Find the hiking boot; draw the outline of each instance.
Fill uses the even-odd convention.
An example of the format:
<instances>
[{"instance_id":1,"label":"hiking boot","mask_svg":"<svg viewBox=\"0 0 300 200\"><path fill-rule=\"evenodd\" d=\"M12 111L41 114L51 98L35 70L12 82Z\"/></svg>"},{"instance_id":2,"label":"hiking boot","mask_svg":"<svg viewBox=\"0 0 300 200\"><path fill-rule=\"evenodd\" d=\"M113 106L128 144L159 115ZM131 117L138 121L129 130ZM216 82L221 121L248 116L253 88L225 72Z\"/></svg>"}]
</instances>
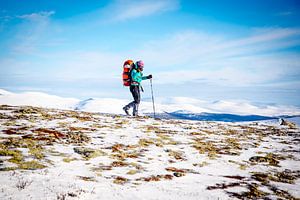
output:
<instances>
[{"instance_id":1,"label":"hiking boot","mask_svg":"<svg viewBox=\"0 0 300 200\"><path fill-rule=\"evenodd\" d=\"M135 103L133 107L133 114L132 112L133 116L138 117L138 110L139 104Z\"/></svg>"},{"instance_id":2,"label":"hiking boot","mask_svg":"<svg viewBox=\"0 0 300 200\"><path fill-rule=\"evenodd\" d=\"M135 117L139 117L138 113L137 112L133 112L133 116Z\"/></svg>"},{"instance_id":3,"label":"hiking boot","mask_svg":"<svg viewBox=\"0 0 300 200\"><path fill-rule=\"evenodd\" d=\"M123 107L123 109L126 114L126 115L130 116L128 109L129 110L127 107Z\"/></svg>"}]
</instances>

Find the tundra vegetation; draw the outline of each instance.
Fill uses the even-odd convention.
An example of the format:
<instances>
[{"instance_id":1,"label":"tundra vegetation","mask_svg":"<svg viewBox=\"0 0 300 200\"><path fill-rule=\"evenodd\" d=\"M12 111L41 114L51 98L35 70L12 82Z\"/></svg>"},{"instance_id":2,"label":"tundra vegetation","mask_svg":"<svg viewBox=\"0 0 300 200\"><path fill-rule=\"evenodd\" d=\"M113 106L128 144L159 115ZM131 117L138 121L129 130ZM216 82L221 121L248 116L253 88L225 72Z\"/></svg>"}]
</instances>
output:
<instances>
[{"instance_id":1,"label":"tundra vegetation","mask_svg":"<svg viewBox=\"0 0 300 200\"><path fill-rule=\"evenodd\" d=\"M189 190L185 193L175 194L184 197L189 195L197 199L204 195L217 198L221 194L224 198L249 199L299 199L300 178L299 129L294 123L288 123L280 125L264 123L231 123L177 120L155 120L148 117L130 118L118 115L41 108L26 106L16 106L0 105L0 172L1 180L5 180L5 184L0 184L1 198L16 198L14 188L20 193L25 193L33 198L41 197L31 192L30 188L39 187L44 193L44 197L49 195L57 199L76 198L86 195L97 196L97 186L117 187L135 188L136 191L145 190L145 185L152 191L154 186L163 188L162 184L170 190L176 184L184 183L187 187L200 189L201 193L194 193ZM54 185L64 179L69 181L64 185L65 190L59 190L61 185ZM130 195L130 190L126 192L121 189L123 196Z\"/></svg>"}]
</instances>

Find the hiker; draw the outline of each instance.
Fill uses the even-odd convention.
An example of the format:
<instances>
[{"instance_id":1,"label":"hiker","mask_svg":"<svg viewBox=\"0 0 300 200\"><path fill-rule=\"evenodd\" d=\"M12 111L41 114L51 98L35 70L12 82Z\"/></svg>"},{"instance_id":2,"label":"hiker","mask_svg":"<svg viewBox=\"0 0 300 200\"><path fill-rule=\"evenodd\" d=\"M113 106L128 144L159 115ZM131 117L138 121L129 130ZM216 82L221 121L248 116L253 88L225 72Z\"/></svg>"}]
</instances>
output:
<instances>
[{"instance_id":1,"label":"hiker","mask_svg":"<svg viewBox=\"0 0 300 200\"><path fill-rule=\"evenodd\" d=\"M130 91L133 97L134 101L131 102L127 105L123 107L123 109L127 115L131 115L129 114L129 110L132 106L133 110L133 116L138 116L138 108L140 101L140 88L143 92L143 89L141 85L141 81L144 80L153 78L151 74L147 76L143 76L142 72L144 67L144 62L141 60L140 60L135 63L132 63L131 67L132 67L130 74L131 79L130 82Z\"/></svg>"}]
</instances>

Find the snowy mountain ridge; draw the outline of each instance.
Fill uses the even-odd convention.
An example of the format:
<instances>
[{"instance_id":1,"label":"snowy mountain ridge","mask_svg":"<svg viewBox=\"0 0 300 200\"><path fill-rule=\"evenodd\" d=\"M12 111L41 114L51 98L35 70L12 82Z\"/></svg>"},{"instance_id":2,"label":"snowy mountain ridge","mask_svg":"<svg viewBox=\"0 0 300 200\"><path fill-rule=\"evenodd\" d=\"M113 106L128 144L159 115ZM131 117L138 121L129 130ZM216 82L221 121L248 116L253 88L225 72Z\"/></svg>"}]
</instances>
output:
<instances>
[{"instance_id":1,"label":"snowy mountain ridge","mask_svg":"<svg viewBox=\"0 0 300 200\"><path fill-rule=\"evenodd\" d=\"M255 104L245 101L228 101L222 100L210 102L192 98L182 97L174 97L170 98L156 98L156 114L161 115L168 112L170 117L180 116L182 119L186 117L192 119L203 118L204 115L210 119L214 120L213 116L227 115L232 117L255 116L261 116L266 119L281 116L289 116L300 115L300 108L293 106L269 105ZM84 100L80 100L75 98L66 98L39 92L32 92L14 93L1 89L0 90L0 104L15 105L17 106L22 105L38 106L48 108L66 109L91 112L118 114L123 114L122 107L132 100L131 99L97 98L88 98ZM140 114L150 114L153 112L152 107L152 102L148 101L142 100L140 107Z\"/></svg>"}]
</instances>

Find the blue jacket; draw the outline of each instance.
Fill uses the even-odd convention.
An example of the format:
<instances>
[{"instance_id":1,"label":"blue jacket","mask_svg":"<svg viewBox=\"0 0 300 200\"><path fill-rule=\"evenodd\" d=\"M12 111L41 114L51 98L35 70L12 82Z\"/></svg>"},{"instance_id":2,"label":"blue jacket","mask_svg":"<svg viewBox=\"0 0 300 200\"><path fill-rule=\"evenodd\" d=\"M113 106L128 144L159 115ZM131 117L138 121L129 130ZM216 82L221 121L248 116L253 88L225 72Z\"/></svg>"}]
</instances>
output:
<instances>
[{"instance_id":1,"label":"blue jacket","mask_svg":"<svg viewBox=\"0 0 300 200\"><path fill-rule=\"evenodd\" d=\"M131 81L132 79L131 84L132 86L136 86L140 85L140 84L142 80L146 80L147 78L147 76L143 76L142 72L138 71L140 70L133 69L131 72Z\"/></svg>"}]
</instances>

